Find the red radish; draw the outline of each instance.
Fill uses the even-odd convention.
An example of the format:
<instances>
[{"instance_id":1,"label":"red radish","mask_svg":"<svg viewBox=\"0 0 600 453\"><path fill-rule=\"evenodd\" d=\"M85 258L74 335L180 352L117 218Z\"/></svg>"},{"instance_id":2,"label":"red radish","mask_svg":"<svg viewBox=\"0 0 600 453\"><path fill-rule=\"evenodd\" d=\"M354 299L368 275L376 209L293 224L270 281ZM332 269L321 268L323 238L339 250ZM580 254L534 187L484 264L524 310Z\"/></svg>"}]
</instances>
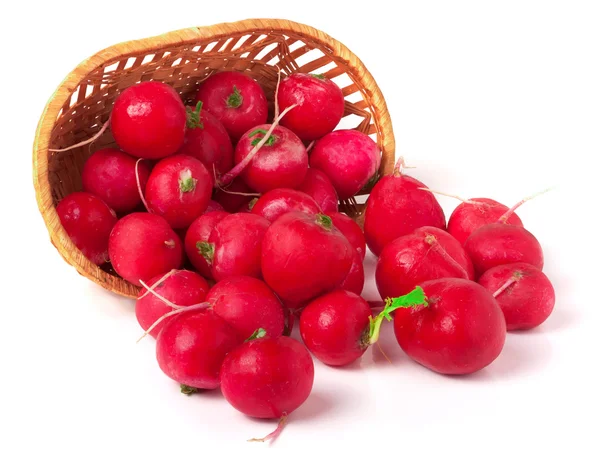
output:
<instances>
[{"instance_id":1,"label":"red radish","mask_svg":"<svg viewBox=\"0 0 600 453\"><path fill-rule=\"evenodd\" d=\"M210 303L214 312L236 329L241 337L248 338L258 329L263 327L269 337L275 338L283 334L285 323L283 306L271 289L261 280L246 276L238 276L224 279L216 283L210 290L205 300Z\"/></svg>"},{"instance_id":2,"label":"red radish","mask_svg":"<svg viewBox=\"0 0 600 453\"><path fill-rule=\"evenodd\" d=\"M183 260L183 251L181 241L179 237L162 217L149 213L132 213L119 220L115 225L110 234L108 246L109 257L117 274L134 285L141 286L140 280L145 282L158 275L181 267Z\"/></svg>"},{"instance_id":3,"label":"red radish","mask_svg":"<svg viewBox=\"0 0 600 453\"><path fill-rule=\"evenodd\" d=\"M443 278L425 282L420 285L425 295L425 303L408 308L399 308L394 313L394 331L399 344L409 357L429 369L441 374L458 375L473 373L491 364L500 354L504 346L506 334L506 323L500 308L489 291L473 281L454 278Z\"/></svg>"},{"instance_id":4,"label":"red radish","mask_svg":"<svg viewBox=\"0 0 600 453\"><path fill-rule=\"evenodd\" d=\"M314 298L339 286L348 274L352 264L354 249L340 231L333 226L330 218L322 214L311 215L297 211L282 215L268 229L263 240L261 265L264 280L280 297L286 306L293 309L300 308Z\"/></svg>"},{"instance_id":5,"label":"red radish","mask_svg":"<svg viewBox=\"0 0 600 453\"><path fill-rule=\"evenodd\" d=\"M445 231L434 227L422 227L417 229L411 234L400 237L386 245L379 257L376 269L376 282L379 293L382 299L404 295L412 290L419 284L425 281L446 277L452 277L473 280L474 274L473 265L469 257L458 241Z\"/></svg>"},{"instance_id":6,"label":"red radish","mask_svg":"<svg viewBox=\"0 0 600 453\"><path fill-rule=\"evenodd\" d=\"M335 83L321 75L300 73L295 73L282 80L278 90L277 102L282 110L294 104L298 106L280 121L282 125L292 130L304 141L316 140L333 131L342 119L344 112L344 96L341 89Z\"/></svg>"},{"instance_id":7,"label":"red radish","mask_svg":"<svg viewBox=\"0 0 600 453\"><path fill-rule=\"evenodd\" d=\"M499 265L522 262L530 264L542 271L544 260L542 247L534 235L521 226L501 223L495 223L483 226L471 234L463 246L471 259L475 268L476 276L479 276L488 270Z\"/></svg>"},{"instance_id":8,"label":"red radish","mask_svg":"<svg viewBox=\"0 0 600 453\"><path fill-rule=\"evenodd\" d=\"M196 101L202 101L204 109L215 116L223 125L233 140L237 140L250 129L267 121L268 107L264 91L256 81L244 73L232 71L224 71L212 75L202 83L196 97Z\"/></svg>"},{"instance_id":9,"label":"red radish","mask_svg":"<svg viewBox=\"0 0 600 453\"><path fill-rule=\"evenodd\" d=\"M320 207L322 212L333 212L338 211L338 204L339 202L337 194L333 185L327 176L320 170L313 168L308 168L304 181L295 189L310 195L315 200Z\"/></svg>"},{"instance_id":10,"label":"red radish","mask_svg":"<svg viewBox=\"0 0 600 453\"><path fill-rule=\"evenodd\" d=\"M282 188L272 190L262 195L253 205L251 212L266 218L269 222L273 222L283 214L294 211L298 211L313 215L321 212L320 208L314 199L302 192L286 188Z\"/></svg>"},{"instance_id":11,"label":"red radish","mask_svg":"<svg viewBox=\"0 0 600 453\"><path fill-rule=\"evenodd\" d=\"M323 171L331 181L340 199L347 199L357 194L378 171L381 160L381 153L376 144L370 137L363 133L355 130L338 130L328 134L316 142L310 156L310 166Z\"/></svg>"},{"instance_id":12,"label":"red radish","mask_svg":"<svg viewBox=\"0 0 600 453\"><path fill-rule=\"evenodd\" d=\"M111 112L110 123L113 136L119 147L127 153L137 157L151 159L160 159L175 153L182 146L186 129L186 109L179 95L175 89L165 83L156 81L146 81L126 88L117 98Z\"/></svg>"},{"instance_id":13,"label":"red radish","mask_svg":"<svg viewBox=\"0 0 600 453\"><path fill-rule=\"evenodd\" d=\"M212 278L211 268L203 254L209 253L208 240L215 226L222 220L230 214L222 211L214 211L206 213L196 219L187 230L184 241L185 252L192 265L200 274L206 278Z\"/></svg>"},{"instance_id":14,"label":"red radish","mask_svg":"<svg viewBox=\"0 0 600 453\"><path fill-rule=\"evenodd\" d=\"M248 213L237 213L229 215L215 225L208 240L196 244L197 248L208 263L214 280L219 281L228 277L241 276L261 277L261 247L264 235L270 224L266 219L257 215Z\"/></svg>"},{"instance_id":15,"label":"red radish","mask_svg":"<svg viewBox=\"0 0 600 453\"><path fill-rule=\"evenodd\" d=\"M187 129L182 147L180 148L179 153L189 155L201 161L205 166L211 175L222 175L229 171L233 165L233 147L229 136L225 128L215 116L202 109L202 103L198 102L196 109L194 111L188 110L188 118Z\"/></svg>"},{"instance_id":16,"label":"red radish","mask_svg":"<svg viewBox=\"0 0 600 453\"><path fill-rule=\"evenodd\" d=\"M363 263L363 260L360 255L358 251L355 250L353 254L352 264L350 269L346 277L339 286L340 289L346 290L359 295L361 294L364 288L365 278Z\"/></svg>"},{"instance_id":17,"label":"red radish","mask_svg":"<svg viewBox=\"0 0 600 453\"><path fill-rule=\"evenodd\" d=\"M150 211L163 217L174 228L186 228L207 209L213 185L213 179L203 164L195 158L185 155L175 155L161 160L154 166L145 189L145 198Z\"/></svg>"},{"instance_id":18,"label":"red radish","mask_svg":"<svg viewBox=\"0 0 600 453\"><path fill-rule=\"evenodd\" d=\"M416 229L423 226L430 226L442 229L446 228L445 214L441 206L432 193L421 188L428 188L419 181L400 172L404 160L400 158L392 175L382 177L374 186L367 200L365 215L364 231L367 245L374 255L379 256L385 245L397 238L411 233Z\"/></svg>"},{"instance_id":19,"label":"red radish","mask_svg":"<svg viewBox=\"0 0 600 453\"><path fill-rule=\"evenodd\" d=\"M448 221L447 231L459 241L463 245L469 236L477 229L487 224L494 223L505 213L510 209L508 207L494 200L487 198L472 198L458 205L452 213ZM514 225L523 226L522 220L514 213L508 217L507 222Z\"/></svg>"},{"instance_id":20,"label":"red radish","mask_svg":"<svg viewBox=\"0 0 600 453\"><path fill-rule=\"evenodd\" d=\"M235 213L245 204L249 203L249 202L255 194L253 192L240 178L235 178L232 183L226 186L217 188L215 193L213 199L222 206L224 210L231 213Z\"/></svg>"},{"instance_id":21,"label":"red radish","mask_svg":"<svg viewBox=\"0 0 600 453\"><path fill-rule=\"evenodd\" d=\"M239 337L235 329L210 310L205 309L184 312L176 315L164 326L157 337L156 348L156 355L158 363L161 369L167 376L181 384L183 393L192 393L198 389L216 389L219 385L219 373L226 355L242 343L243 339Z\"/></svg>"},{"instance_id":22,"label":"red radish","mask_svg":"<svg viewBox=\"0 0 600 453\"><path fill-rule=\"evenodd\" d=\"M363 232L359 225L351 218L346 214L338 212L327 212L326 214L331 218L333 225L341 231L351 244L358 252L362 261L366 254L366 244Z\"/></svg>"},{"instance_id":23,"label":"red radish","mask_svg":"<svg viewBox=\"0 0 600 453\"><path fill-rule=\"evenodd\" d=\"M204 213L206 214L207 213L215 211L225 211L223 207L217 202L211 199L210 201L209 199L208 205Z\"/></svg>"},{"instance_id":24,"label":"red radish","mask_svg":"<svg viewBox=\"0 0 600 453\"><path fill-rule=\"evenodd\" d=\"M144 283L160 296L179 307L187 307L203 302L209 290L209 286L205 279L193 272L186 270L175 270L167 273L158 275ZM170 306L154 294L148 292L146 288L142 288L139 292L135 307L135 312L138 322L144 331L148 331L158 319L172 311L174 307ZM147 332L156 338L167 321L163 320Z\"/></svg>"},{"instance_id":25,"label":"red radish","mask_svg":"<svg viewBox=\"0 0 600 453\"><path fill-rule=\"evenodd\" d=\"M134 210L141 202L136 177L136 159L119 150L110 148L106 148L95 151L86 161L83 167L81 177L84 191L96 195L118 213L128 213ZM145 186L150 172L148 166L144 161L138 168L138 176L142 190Z\"/></svg>"},{"instance_id":26,"label":"red radish","mask_svg":"<svg viewBox=\"0 0 600 453\"><path fill-rule=\"evenodd\" d=\"M308 166L308 154L301 140L292 132L288 129L277 125L270 136L264 144L241 171L240 176L249 187L258 192L262 193L281 187L295 188L301 184L305 177ZM240 164L267 133L271 125L263 124L250 130L240 138L235 150L234 161L236 165ZM234 169L229 174L234 177L238 175Z\"/></svg>"},{"instance_id":27,"label":"red radish","mask_svg":"<svg viewBox=\"0 0 600 453\"><path fill-rule=\"evenodd\" d=\"M96 265L101 265L107 262L109 257L108 251L109 237L112 229L117 221L116 213L101 199L94 195L82 192L74 192L62 199L55 208L60 221L67 234L75 246L82 252L84 256Z\"/></svg>"},{"instance_id":28,"label":"red radish","mask_svg":"<svg viewBox=\"0 0 600 453\"><path fill-rule=\"evenodd\" d=\"M531 329L540 325L548 318L554 309L555 301L555 291L548 277L539 269L529 264L523 263L512 263L491 268L480 277L479 284L491 291L503 312L507 325L507 331Z\"/></svg>"}]
</instances>

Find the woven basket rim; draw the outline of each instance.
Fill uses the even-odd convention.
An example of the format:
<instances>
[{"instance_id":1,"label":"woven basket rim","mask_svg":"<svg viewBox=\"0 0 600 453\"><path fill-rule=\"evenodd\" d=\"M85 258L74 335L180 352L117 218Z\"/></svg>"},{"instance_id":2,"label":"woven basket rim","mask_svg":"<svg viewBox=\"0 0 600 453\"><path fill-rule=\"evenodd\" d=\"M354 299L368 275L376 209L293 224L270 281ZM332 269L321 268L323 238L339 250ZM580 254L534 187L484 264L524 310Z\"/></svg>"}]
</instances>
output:
<instances>
[{"instance_id":1,"label":"woven basket rim","mask_svg":"<svg viewBox=\"0 0 600 453\"><path fill-rule=\"evenodd\" d=\"M77 65L60 83L45 105L36 129L33 147L33 180L38 208L44 220L52 243L66 262L75 268L78 272L106 289L123 296L132 297L131 291L121 290L119 284L121 279L107 273L92 263L74 246L60 222L54 204L48 174L48 153L52 131L60 110L86 76L91 72L111 61L142 52L151 53L171 45L191 44L208 38L217 40L235 33L243 32L248 34L259 32L266 34L270 31L289 32L323 43L330 50L332 59L341 60L352 69L363 87L368 87L367 94L373 101L373 114L378 120L377 132L381 135L382 149L395 150L395 142L391 121L383 95L373 77L362 61L343 44L326 33L311 26L285 19L256 18L204 26L184 28L145 38L121 42L101 50ZM391 174L394 159L388 160L381 174Z\"/></svg>"}]
</instances>

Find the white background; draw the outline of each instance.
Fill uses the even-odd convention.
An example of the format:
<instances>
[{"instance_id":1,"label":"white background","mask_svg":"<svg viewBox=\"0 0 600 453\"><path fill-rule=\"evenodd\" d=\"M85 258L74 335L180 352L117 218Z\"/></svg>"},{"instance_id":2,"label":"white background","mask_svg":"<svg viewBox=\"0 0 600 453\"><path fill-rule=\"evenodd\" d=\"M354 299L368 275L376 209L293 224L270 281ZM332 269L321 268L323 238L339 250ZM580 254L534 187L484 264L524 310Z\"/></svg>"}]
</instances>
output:
<instances>
[{"instance_id":1,"label":"white background","mask_svg":"<svg viewBox=\"0 0 600 453\"><path fill-rule=\"evenodd\" d=\"M317 364L315 387L309 400L290 417L289 425L271 448L305 450L319 448L346 450L349 446L390 451L545 451L551 447L580 451L598 451L598 297L598 153L600 149L600 16L597 2L569 1L336 2L318 1L173 1L161 3L106 1L98 2L17 2L9 12L4 5L0 14L2 42L1 77L2 166L0 179L2 199L2 304L0 334L0 451L123 452L201 452L233 447L237 451L263 451L267 445L245 443L246 438L266 435L275 423L251 420L231 409L218 393L188 398L157 368L152 338L136 344L140 329L135 320L132 301L113 296L89 282L64 263L51 244L36 205L32 183L31 152L36 124L51 93L76 64L103 48L125 40L142 38L181 28L255 17L280 17L311 24L343 42L366 63L387 99L399 150L416 169L408 171L432 188L468 197L487 196L509 205L530 194L557 184L557 189L521 207L518 214L544 246L547 274L556 287L556 310L542 327L529 333L509 334L502 356L484 371L466 378L440 377L410 361L397 345L387 324L381 343L394 364L385 362L375 347L352 369L336 370ZM369 298L377 297L371 281L364 292ZM457 202L443 198L448 215Z\"/></svg>"}]
</instances>

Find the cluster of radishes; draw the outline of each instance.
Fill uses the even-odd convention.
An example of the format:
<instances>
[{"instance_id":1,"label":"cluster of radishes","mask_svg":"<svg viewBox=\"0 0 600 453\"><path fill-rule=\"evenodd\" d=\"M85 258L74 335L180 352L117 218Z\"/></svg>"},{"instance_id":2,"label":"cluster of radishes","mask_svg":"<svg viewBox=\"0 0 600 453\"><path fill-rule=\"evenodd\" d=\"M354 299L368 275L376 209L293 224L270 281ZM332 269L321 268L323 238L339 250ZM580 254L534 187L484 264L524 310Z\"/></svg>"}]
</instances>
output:
<instances>
[{"instance_id":1,"label":"cluster of radishes","mask_svg":"<svg viewBox=\"0 0 600 453\"><path fill-rule=\"evenodd\" d=\"M472 373L490 364L502 351L507 330L530 328L543 323L554 307L554 291L542 271L543 259L540 244L522 225L514 210L489 199L471 199L458 206L446 224L445 214L431 191L422 183L402 173L401 159L393 174L380 179L373 188L366 207L364 232L354 220L338 211L338 201L358 194L377 173L381 161L380 150L369 136L355 130L337 130L344 112L344 95L336 84L317 74L292 74L281 81L274 94L274 112L269 112L267 97L259 84L245 73L227 71L213 74L201 83L193 106L187 108L173 87L160 82L143 82L127 88L117 97L109 123L118 149L99 149L86 161L82 174L83 191L66 196L57 206L58 216L71 239L87 258L100 266L109 262L118 275L140 288L135 314L144 332L156 338L156 355L160 368L188 394L219 387L228 402L238 410L253 417L282 419L276 435L286 417L306 401L314 384L313 356L329 366L344 366L358 359L378 339L383 320L392 320L399 345L417 362L444 375ZM380 307L361 298L364 282L363 262L367 247L379 257L375 277L382 300ZM290 337L295 318L299 318L299 333L304 344Z\"/></svg>"}]
</instances>

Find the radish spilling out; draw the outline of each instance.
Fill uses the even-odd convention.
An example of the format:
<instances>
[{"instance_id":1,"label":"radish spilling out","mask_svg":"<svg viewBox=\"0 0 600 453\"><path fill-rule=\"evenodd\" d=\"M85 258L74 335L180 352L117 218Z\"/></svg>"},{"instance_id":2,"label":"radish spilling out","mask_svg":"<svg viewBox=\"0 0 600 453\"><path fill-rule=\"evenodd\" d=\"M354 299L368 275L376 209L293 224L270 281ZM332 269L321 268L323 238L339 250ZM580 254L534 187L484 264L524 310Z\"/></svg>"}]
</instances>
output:
<instances>
[{"instance_id":1,"label":"radish spilling out","mask_svg":"<svg viewBox=\"0 0 600 453\"><path fill-rule=\"evenodd\" d=\"M343 367L362 359L368 348L378 342L382 329L392 329L400 349L412 360L394 364L399 373L413 364L443 375L469 375L493 364L502 354L508 331L535 329L544 323L554 311L556 293L545 272L542 246L515 211L531 196L510 207L489 198L462 199L448 219L433 190L407 174L401 157L391 173L377 143L365 132L374 128L341 129L340 121L359 104L346 104L342 90L331 80L316 74L283 74L271 93L245 72L219 71L200 81L197 92L178 92L168 84L155 81L142 82L123 90L117 97L108 123L115 143L113 148L99 147L82 165L81 190L67 195L57 202L56 213L64 232L81 253L77 260L101 267L137 296L134 313L146 341L155 341L158 369L186 395L218 389L233 408L249 417L279 420L273 432L257 441L274 440L301 405L310 403L315 374L314 357L321 366ZM368 302L364 299L366 250L376 257L375 282L382 301ZM363 206L353 197L371 192ZM291 338L296 323L300 340ZM90 139L69 149L95 141Z\"/></svg>"}]
</instances>

